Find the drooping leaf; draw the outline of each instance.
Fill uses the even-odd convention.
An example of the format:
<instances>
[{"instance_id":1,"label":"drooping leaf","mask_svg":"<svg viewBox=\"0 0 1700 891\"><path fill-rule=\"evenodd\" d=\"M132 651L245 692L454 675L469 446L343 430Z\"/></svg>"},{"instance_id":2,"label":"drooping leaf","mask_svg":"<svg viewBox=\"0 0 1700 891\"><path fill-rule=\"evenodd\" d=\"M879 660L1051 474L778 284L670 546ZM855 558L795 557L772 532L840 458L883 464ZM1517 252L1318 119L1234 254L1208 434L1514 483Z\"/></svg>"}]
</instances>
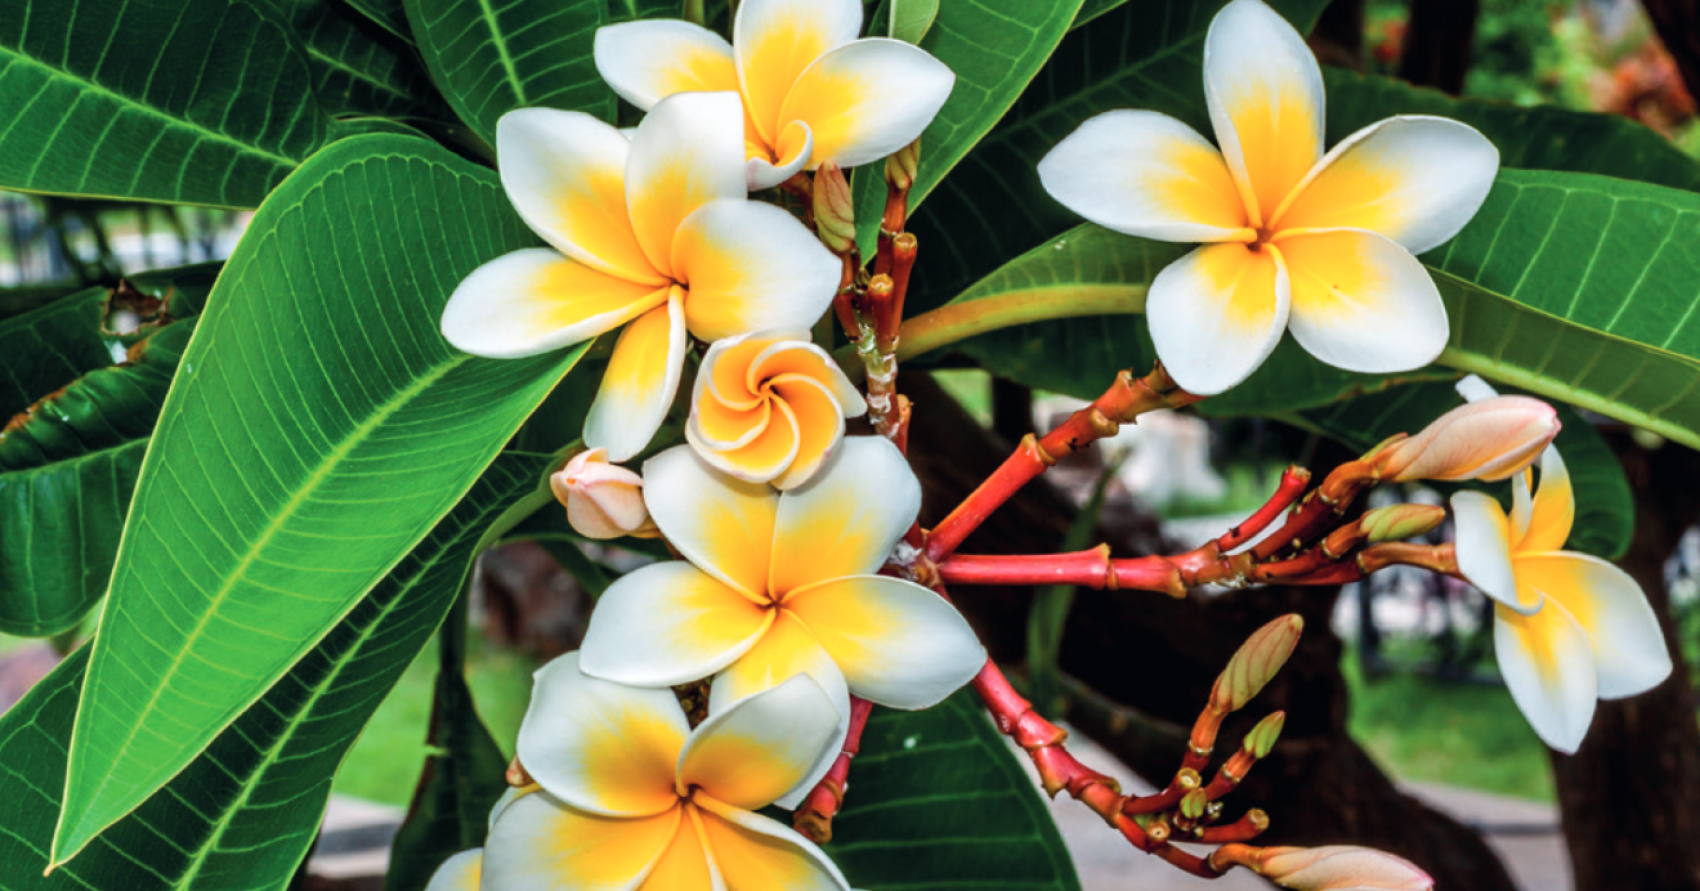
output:
<instances>
[{"instance_id":1,"label":"drooping leaf","mask_svg":"<svg viewBox=\"0 0 1700 891\"><path fill-rule=\"evenodd\" d=\"M126 0L84 0L80 2L35 2L0 17L0 108L7 110L0 134L0 189L234 207L255 207L292 169L327 140L330 120L314 99L312 72L287 21L270 4L245 0L191 0L166 4Z\"/></svg>"},{"instance_id":2,"label":"drooping leaf","mask_svg":"<svg viewBox=\"0 0 1700 891\"><path fill-rule=\"evenodd\" d=\"M462 585L470 560L495 532L515 501L531 497L551 456L505 452L439 525L263 698L248 709L163 789L92 842L82 854L44 878L67 762L67 747L89 656L87 646L72 656L0 719L0 864L0 889L7 891L238 891L283 891L315 838L338 765L364 725L448 611Z\"/></svg>"},{"instance_id":3,"label":"drooping leaf","mask_svg":"<svg viewBox=\"0 0 1700 891\"><path fill-rule=\"evenodd\" d=\"M1555 443L1568 468L1576 497L1577 513L1568 547L1609 559L1617 559L1627 550L1633 535L1635 509L1631 490L1616 456L1591 423L1575 410L1557 403L1562 429ZM1362 453L1391 435L1404 432L1413 434L1447 411L1463 403L1450 382L1433 382L1395 387L1325 407L1281 416L1283 420L1331 437ZM1508 484L1490 489L1508 497Z\"/></svg>"},{"instance_id":4,"label":"drooping leaf","mask_svg":"<svg viewBox=\"0 0 1700 891\"><path fill-rule=\"evenodd\" d=\"M614 95L597 73L592 56L594 33L607 19L605 0L404 0L408 19L430 74L461 119L485 141L494 144L495 124L503 113L516 108L537 106L584 111L610 121L616 105Z\"/></svg>"},{"instance_id":5,"label":"drooping leaf","mask_svg":"<svg viewBox=\"0 0 1700 891\"><path fill-rule=\"evenodd\" d=\"M438 670L427 742L429 751L405 822L392 842L389 868L384 881L385 891L421 891L441 864L456 852L483 846L491 809L508 787L505 778L506 758L478 714L465 675L467 597L463 593L438 635L439 651Z\"/></svg>"},{"instance_id":6,"label":"drooping leaf","mask_svg":"<svg viewBox=\"0 0 1700 891\"><path fill-rule=\"evenodd\" d=\"M437 329L450 290L480 263L533 242L491 172L420 139L368 135L337 142L315 156L266 202L222 273L183 361L142 468L94 649L77 725L57 855L68 856L159 788L308 651L447 512L585 348L515 361L479 360L450 348Z\"/></svg>"},{"instance_id":7,"label":"drooping leaf","mask_svg":"<svg viewBox=\"0 0 1700 891\"><path fill-rule=\"evenodd\" d=\"M965 688L937 706L919 713L876 709L866 728L859 756L853 761L845 807L835 819L833 840L824 846L854 887L874 891L903 891L917 888L970 891L1078 891L1080 886L1069 854L1043 800L983 711L972 691Z\"/></svg>"},{"instance_id":8,"label":"drooping leaf","mask_svg":"<svg viewBox=\"0 0 1700 891\"><path fill-rule=\"evenodd\" d=\"M105 331L110 290L99 287L76 292L40 309L0 322L0 416L12 419L0 433L0 527L12 531L0 538L0 632L29 636L51 635L75 626L92 609L106 589L137 470L177 362L194 323L188 318L125 337ZM123 295L139 300L163 300L174 314L193 316L216 275L217 263L141 275L125 283ZM125 364L116 365L113 351L129 345Z\"/></svg>"},{"instance_id":9,"label":"drooping leaf","mask_svg":"<svg viewBox=\"0 0 1700 891\"><path fill-rule=\"evenodd\" d=\"M949 99L922 137L921 164L909 198L911 208L917 206L1009 110L1059 44L1082 0L1036 3L1029 0L952 0L939 5L936 17L920 45L955 72L956 81ZM887 192L880 163L864 166L855 176L856 218L864 251L872 247Z\"/></svg>"},{"instance_id":10,"label":"drooping leaf","mask_svg":"<svg viewBox=\"0 0 1700 891\"><path fill-rule=\"evenodd\" d=\"M314 78L315 92L324 110L334 116L365 115L384 117L450 119L451 114L417 56L412 45L368 21L338 0L274 0L285 10L298 34Z\"/></svg>"}]
</instances>

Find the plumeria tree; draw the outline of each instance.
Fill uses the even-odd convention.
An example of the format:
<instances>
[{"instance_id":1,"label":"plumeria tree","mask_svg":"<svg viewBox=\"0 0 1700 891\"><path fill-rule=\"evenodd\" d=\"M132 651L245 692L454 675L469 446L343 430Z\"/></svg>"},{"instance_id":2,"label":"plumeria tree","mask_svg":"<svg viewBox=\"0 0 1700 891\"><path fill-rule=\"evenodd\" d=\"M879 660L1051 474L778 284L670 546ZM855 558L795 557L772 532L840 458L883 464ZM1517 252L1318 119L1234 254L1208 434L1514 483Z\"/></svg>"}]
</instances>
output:
<instances>
[{"instance_id":1,"label":"plumeria tree","mask_svg":"<svg viewBox=\"0 0 1700 891\"><path fill-rule=\"evenodd\" d=\"M1428 889L1423 866L1368 847L1260 845L1273 815L1230 796L1282 733L1278 710L1236 740L1221 731L1284 666L1303 628L1296 615L1268 622L1228 659L1156 793L1135 796L1069 750L1067 733L1023 697L1024 674L995 663L956 606L985 585L1075 585L1138 602L1215 586L1333 587L1399 565L1463 580L1490 597L1500 674L1537 735L1560 752L1582 744L1598 700L1636 696L1673 672L1657 616L1634 579L1609 562L1627 547L1632 509L1622 476L1580 408L1700 448L1699 166L1638 124L1586 114L1475 103L1321 66L1303 39L1323 0L737 0L181 0L13 0L0 25L0 189L256 209L230 260L49 296L0 320L13 419L0 436L0 632L88 639L0 722L0 862L4 888L285 889L309 853L338 763L402 671L438 632L444 656L430 760L394 852L392 889L873 889L950 884L1062 890L1079 887L1039 792L1090 808L1114 837L1204 880L1241 867L1293 889ZM972 533L1047 468L1155 410L1278 418L1335 438L1358 456L1331 467L1289 467L1263 506L1194 550L1114 558L1105 546L1063 553L972 553ZM487 547L544 538L599 596L581 648L542 667L510 764L501 764L458 679L468 567ZM947 359L1092 401L1051 431L1025 437L1001 466L929 529L907 451L918 414L899 373ZM1374 486L1428 481L1447 488L1449 504L1364 507ZM580 545L610 539L650 559L607 585ZM1414 542L1452 519L1455 542Z\"/></svg>"}]
</instances>

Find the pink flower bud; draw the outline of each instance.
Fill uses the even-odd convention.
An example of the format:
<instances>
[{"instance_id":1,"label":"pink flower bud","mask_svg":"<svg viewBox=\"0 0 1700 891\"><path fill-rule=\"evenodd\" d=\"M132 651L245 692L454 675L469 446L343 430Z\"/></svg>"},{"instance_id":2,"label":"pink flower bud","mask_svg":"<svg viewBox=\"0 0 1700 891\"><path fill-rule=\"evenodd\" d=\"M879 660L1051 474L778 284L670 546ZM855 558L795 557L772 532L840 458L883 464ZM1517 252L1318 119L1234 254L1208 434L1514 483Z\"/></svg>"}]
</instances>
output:
<instances>
[{"instance_id":1,"label":"pink flower bud","mask_svg":"<svg viewBox=\"0 0 1700 891\"><path fill-rule=\"evenodd\" d=\"M639 537L655 537L659 534L644 503L641 476L635 472L607 462L607 450L596 447L576 455L549 479L556 498L566 507L569 524L580 534L593 539L610 539L628 535Z\"/></svg>"},{"instance_id":2,"label":"pink flower bud","mask_svg":"<svg viewBox=\"0 0 1700 891\"><path fill-rule=\"evenodd\" d=\"M1504 480L1527 468L1556 436L1561 426L1552 407L1542 401L1522 396L1495 396L1466 404L1447 412L1414 437L1398 440L1384 447L1374 457L1385 479L1401 482L1422 479L1452 481L1478 479L1487 481Z\"/></svg>"},{"instance_id":3,"label":"pink flower bud","mask_svg":"<svg viewBox=\"0 0 1700 891\"><path fill-rule=\"evenodd\" d=\"M1430 891L1433 887L1433 879L1417 866L1401 858L1381 851L1353 846L1326 846L1314 848L1276 847L1263 849L1257 858L1256 870L1265 877L1295 891Z\"/></svg>"}]
</instances>

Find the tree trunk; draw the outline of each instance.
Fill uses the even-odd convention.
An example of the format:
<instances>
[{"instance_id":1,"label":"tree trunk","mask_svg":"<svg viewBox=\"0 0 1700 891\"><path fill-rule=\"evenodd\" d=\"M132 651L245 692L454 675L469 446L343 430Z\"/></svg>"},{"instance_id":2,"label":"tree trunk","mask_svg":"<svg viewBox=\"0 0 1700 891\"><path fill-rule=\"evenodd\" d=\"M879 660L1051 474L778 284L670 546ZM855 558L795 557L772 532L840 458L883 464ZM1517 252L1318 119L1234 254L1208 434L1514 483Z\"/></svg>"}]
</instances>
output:
<instances>
[{"instance_id":1,"label":"tree trunk","mask_svg":"<svg viewBox=\"0 0 1700 891\"><path fill-rule=\"evenodd\" d=\"M1323 10L1307 41L1320 62L1361 72L1364 67L1364 0L1333 0Z\"/></svg>"},{"instance_id":2,"label":"tree trunk","mask_svg":"<svg viewBox=\"0 0 1700 891\"><path fill-rule=\"evenodd\" d=\"M1674 60L1690 95L1700 99L1700 0L1643 0L1643 4L1661 41Z\"/></svg>"},{"instance_id":3,"label":"tree trunk","mask_svg":"<svg viewBox=\"0 0 1700 891\"><path fill-rule=\"evenodd\" d=\"M1472 45L1481 0L1412 0L1398 73L1400 78L1416 85L1433 87L1452 95L1461 94L1471 60Z\"/></svg>"},{"instance_id":4,"label":"tree trunk","mask_svg":"<svg viewBox=\"0 0 1700 891\"><path fill-rule=\"evenodd\" d=\"M1660 619L1675 665L1671 678L1653 690L1630 699L1601 703L1585 741L1575 756L1552 755L1563 826L1569 844L1577 891L1616 891L1620 889L1700 890L1700 725L1696 724L1694 693L1672 621L1663 567L1686 528L1700 518L1700 494L1693 482L1700 477L1700 454L1670 442L1652 451L1641 447L1625 432L1613 432L1612 438L1637 498L1636 537L1621 564L1642 586Z\"/></svg>"},{"instance_id":5,"label":"tree trunk","mask_svg":"<svg viewBox=\"0 0 1700 891\"><path fill-rule=\"evenodd\" d=\"M1480 891L1516 891L1502 864L1474 831L1402 794L1345 731L1346 687L1339 670L1341 644L1327 626L1334 590L1265 588L1207 599L1196 595L1179 601L1151 593L1082 592L1070 616L1062 668L1102 696L1086 698L1068 717L1153 783L1167 782L1184 751L1187 729L1208 697L1209 687L1240 642L1261 624L1287 611L1305 615L1308 630L1287 668L1250 708L1224 726L1222 750L1231 747L1259 717L1281 707L1289 713L1283 739L1229 802L1234 812L1250 806L1264 807L1272 817L1271 843L1305 844L1356 843L1398 852L1425 867L1442 887ZM1008 452L922 374L905 373L902 388L915 403L910 456L925 489L923 523L934 523L1004 459ZM964 553L1040 553L1057 548L1075 511L1070 502L1043 479L1028 486L964 543ZM956 589L954 598L998 661L1012 664L1022 659L1029 590L975 587ZM1163 547L1153 516L1123 499L1108 504L1099 532L1119 555L1152 553ZM1046 475L1083 485L1094 472L1064 463Z\"/></svg>"}]
</instances>

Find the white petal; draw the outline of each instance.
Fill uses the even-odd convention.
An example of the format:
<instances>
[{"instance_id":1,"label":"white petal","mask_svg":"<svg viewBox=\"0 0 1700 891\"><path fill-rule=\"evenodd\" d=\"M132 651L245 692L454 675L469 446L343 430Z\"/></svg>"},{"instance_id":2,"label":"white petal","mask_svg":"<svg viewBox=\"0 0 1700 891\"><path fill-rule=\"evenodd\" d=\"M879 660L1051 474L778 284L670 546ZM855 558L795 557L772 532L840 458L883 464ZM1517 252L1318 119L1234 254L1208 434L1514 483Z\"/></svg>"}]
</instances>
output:
<instances>
[{"instance_id":1,"label":"white petal","mask_svg":"<svg viewBox=\"0 0 1700 891\"><path fill-rule=\"evenodd\" d=\"M1498 168L1498 150L1476 129L1452 119L1423 116L1400 116L1379 121L1350 136L1329 152L1288 200L1288 206L1272 224L1276 229L1347 228L1370 230L1389 238L1417 255L1448 241L1475 215L1490 190Z\"/></svg>"},{"instance_id":2,"label":"white petal","mask_svg":"<svg viewBox=\"0 0 1700 891\"><path fill-rule=\"evenodd\" d=\"M784 123L778 120L781 105L804 70L815 60L835 48L855 40L860 32L863 10L859 0L746 0L738 4L733 31L734 54L749 115L762 139L774 144Z\"/></svg>"},{"instance_id":3,"label":"white petal","mask_svg":"<svg viewBox=\"0 0 1700 891\"><path fill-rule=\"evenodd\" d=\"M1279 342L1288 321L1290 294L1287 273L1276 250L1251 251L1243 244L1218 244L1198 248L1163 269L1150 285L1146 309L1149 327L1159 357L1175 380L1186 390L1205 396L1220 393L1243 381L1265 360Z\"/></svg>"},{"instance_id":4,"label":"white petal","mask_svg":"<svg viewBox=\"0 0 1700 891\"><path fill-rule=\"evenodd\" d=\"M794 121L787 125L788 140L782 136L782 141L787 147L787 155L779 165L765 157L757 156L750 157L746 163L747 187L754 192L778 186L808 166L813 152L813 134L805 123Z\"/></svg>"},{"instance_id":5,"label":"white petal","mask_svg":"<svg viewBox=\"0 0 1700 891\"><path fill-rule=\"evenodd\" d=\"M1550 601L1562 605L1578 622L1592 646L1596 665L1600 698L1617 699L1641 693L1664 681L1674 667L1657 618L1639 585L1622 569L1594 556L1566 552L1560 553L1521 555L1514 560L1519 582L1540 591Z\"/></svg>"},{"instance_id":6,"label":"white petal","mask_svg":"<svg viewBox=\"0 0 1700 891\"><path fill-rule=\"evenodd\" d=\"M766 817L726 805L708 796L703 796L701 815L705 840L716 867L725 882L725 891L844 891L849 888L843 876L825 853L792 829Z\"/></svg>"},{"instance_id":7,"label":"white petal","mask_svg":"<svg viewBox=\"0 0 1700 891\"><path fill-rule=\"evenodd\" d=\"M632 283L587 267L550 248L529 248L505 254L478 267L456 287L444 309L440 330L448 341L461 351L490 358L514 358L535 355L575 344L622 325L665 302L667 289Z\"/></svg>"},{"instance_id":8,"label":"white petal","mask_svg":"<svg viewBox=\"0 0 1700 891\"><path fill-rule=\"evenodd\" d=\"M746 483L712 469L689 446L676 446L650 459L644 466L645 498L653 520L673 547L699 568L758 602L767 601L767 583L779 496L765 485Z\"/></svg>"},{"instance_id":9,"label":"white petal","mask_svg":"<svg viewBox=\"0 0 1700 891\"><path fill-rule=\"evenodd\" d=\"M786 97L777 120L785 127L796 121L806 125L812 137L807 168L812 170L828 159L847 169L886 157L919 138L948 99L955 79L949 68L920 48L902 41L880 38L858 40L829 51L806 69ZM782 134L776 147L788 151L796 137Z\"/></svg>"},{"instance_id":10,"label":"white petal","mask_svg":"<svg viewBox=\"0 0 1700 891\"><path fill-rule=\"evenodd\" d=\"M1455 384L1455 388L1464 399L1469 402L1474 402L1499 396L1498 392L1480 376L1470 373Z\"/></svg>"},{"instance_id":11,"label":"white petal","mask_svg":"<svg viewBox=\"0 0 1700 891\"><path fill-rule=\"evenodd\" d=\"M1276 243L1285 260L1291 288L1290 328L1297 342L1321 361L1352 371L1378 373L1412 370L1428 364L1440 355L1450 335L1444 303L1426 268L1403 248L1377 233L1355 230L1334 230L1278 239Z\"/></svg>"},{"instance_id":12,"label":"white petal","mask_svg":"<svg viewBox=\"0 0 1700 891\"><path fill-rule=\"evenodd\" d=\"M842 718L827 692L807 674L797 674L770 690L746 698L715 714L697 728L679 758L678 781L681 791L695 786L720 801L749 811L767 806L801 782L822 757Z\"/></svg>"},{"instance_id":13,"label":"white petal","mask_svg":"<svg viewBox=\"0 0 1700 891\"><path fill-rule=\"evenodd\" d=\"M677 393L688 343L682 296L676 287L664 306L658 306L628 324L617 341L600 386L585 421L584 441L587 446L607 449L611 461L629 460L644 449L661 425Z\"/></svg>"},{"instance_id":14,"label":"white petal","mask_svg":"<svg viewBox=\"0 0 1700 891\"><path fill-rule=\"evenodd\" d=\"M688 289L686 317L691 333L707 342L769 328L810 328L826 311L838 289L843 264L793 216L772 204L739 200L714 202L686 218L673 245L672 268Z\"/></svg>"},{"instance_id":15,"label":"white petal","mask_svg":"<svg viewBox=\"0 0 1700 891\"><path fill-rule=\"evenodd\" d=\"M614 24L597 29L594 42L594 59L599 73L617 94L640 109L648 112L659 100L676 93L738 91L738 83L731 44L708 29L678 19L658 19Z\"/></svg>"},{"instance_id":16,"label":"white petal","mask_svg":"<svg viewBox=\"0 0 1700 891\"><path fill-rule=\"evenodd\" d=\"M1524 616L1502 607L1496 607L1495 647L1498 663L1507 688L1537 734L1552 748L1572 754L1584 738L1596 706L1597 692L1594 660L1587 638L1577 620L1560 605L1548 600L1534 615Z\"/></svg>"},{"instance_id":17,"label":"white petal","mask_svg":"<svg viewBox=\"0 0 1700 891\"><path fill-rule=\"evenodd\" d=\"M634 818L608 818L579 810L542 792L525 796L506 811L492 829L487 839L482 891L635 891L680 831L693 829L681 819L683 809L674 807L654 816Z\"/></svg>"},{"instance_id":18,"label":"white petal","mask_svg":"<svg viewBox=\"0 0 1700 891\"><path fill-rule=\"evenodd\" d=\"M1499 603L1526 615L1540 607L1539 599L1523 599L1519 590L1511 558L1511 531L1508 517L1497 501L1482 492L1462 491L1450 496L1455 524L1455 547L1459 570L1471 584Z\"/></svg>"},{"instance_id":19,"label":"white petal","mask_svg":"<svg viewBox=\"0 0 1700 891\"><path fill-rule=\"evenodd\" d=\"M1246 227L1246 207L1219 151L1189 126L1165 115L1145 110L1116 110L1090 118L1055 147L1038 164L1039 179L1048 193L1070 210L1095 223L1128 235L1167 241L1202 242L1226 240Z\"/></svg>"},{"instance_id":20,"label":"white petal","mask_svg":"<svg viewBox=\"0 0 1700 891\"><path fill-rule=\"evenodd\" d=\"M730 664L756 644L771 623L771 612L682 560L646 565L616 580L601 597L586 630L581 658L585 673L619 683L648 687L670 686L702 679Z\"/></svg>"},{"instance_id":21,"label":"white petal","mask_svg":"<svg viewBox=\"0 0 1700 891\"><path fill-rule=\"evenodd\" d=\"M426 886L424 891L480 891L480 873L482 866L483 848L476 848L454 854L440 865Z\"/></svg>"},{"instance_id":22,"label":"white petal","mask_svg":"<svg viewBox=\"0 0 1700 891\"><path fill-rule=\"evenodd\" d=\"M1253 226L1262 225L1322 156L1324 95L1320 68L1303 39L1285 19L1260 0L1234 0L1216 14L1207 33L1204 54L1204 76L1207 104L1218 142L1247 202Z\"/></svg>"},{"instance_id":23,"label":"white petal","mask_svg":"<svg viewBox=\"0 0 1700 891\"><path fill-rule=\"evenodd\" d=\"M630 153L625 173L625 191L631 222L644 254L655 268L676 280L680 278L670 266L674 238L684 220L699 208L718 199L743 200L747 194L744 169L745 153L742 110L736 93L679 93L659 101L639 125L630 142Z\"/></svg>"},{"instance_id":24,"label":"white petal","mask_svg":"<svg viewBox=\"0 0 1700 891\"><path fill-rule=\"evenodd\" d=\"M797 591L786 602L786 608L797 615L826 649L844 675L853 694L882 705L907 709L925 708L938 703L972 679L983 668L988 655L960 613L940 596L915 583L885 576L863 575L831 581Z\"/></svg>"},{"instance_id":25,"label":"white petal","mask_svg":"<svg viewBox=\"0 0 1700 891\"><path fill-rule=\"evenodd\" d=\"M875 435L844 438L836 452L810 482L785 492L779 501L768 589L777 597L812 583L878 571L918 515L921 499L920 484L900 451L888 440Z\"/></svg>"},{"instance_id":26,"label":"white petal","mask_svg":"<svg viewBox=\"0 0 1700 891\"><path fill-rule=\"evenodd\" d=\"M551 245L589 267L636 282L660 286L665 280L640 250L627 209L625 180L630 144L615 128L585 113L542 108L525 108L502 115L497 126L497 147L504 190L523 219Z\"/></svg>"}]
</instances>

